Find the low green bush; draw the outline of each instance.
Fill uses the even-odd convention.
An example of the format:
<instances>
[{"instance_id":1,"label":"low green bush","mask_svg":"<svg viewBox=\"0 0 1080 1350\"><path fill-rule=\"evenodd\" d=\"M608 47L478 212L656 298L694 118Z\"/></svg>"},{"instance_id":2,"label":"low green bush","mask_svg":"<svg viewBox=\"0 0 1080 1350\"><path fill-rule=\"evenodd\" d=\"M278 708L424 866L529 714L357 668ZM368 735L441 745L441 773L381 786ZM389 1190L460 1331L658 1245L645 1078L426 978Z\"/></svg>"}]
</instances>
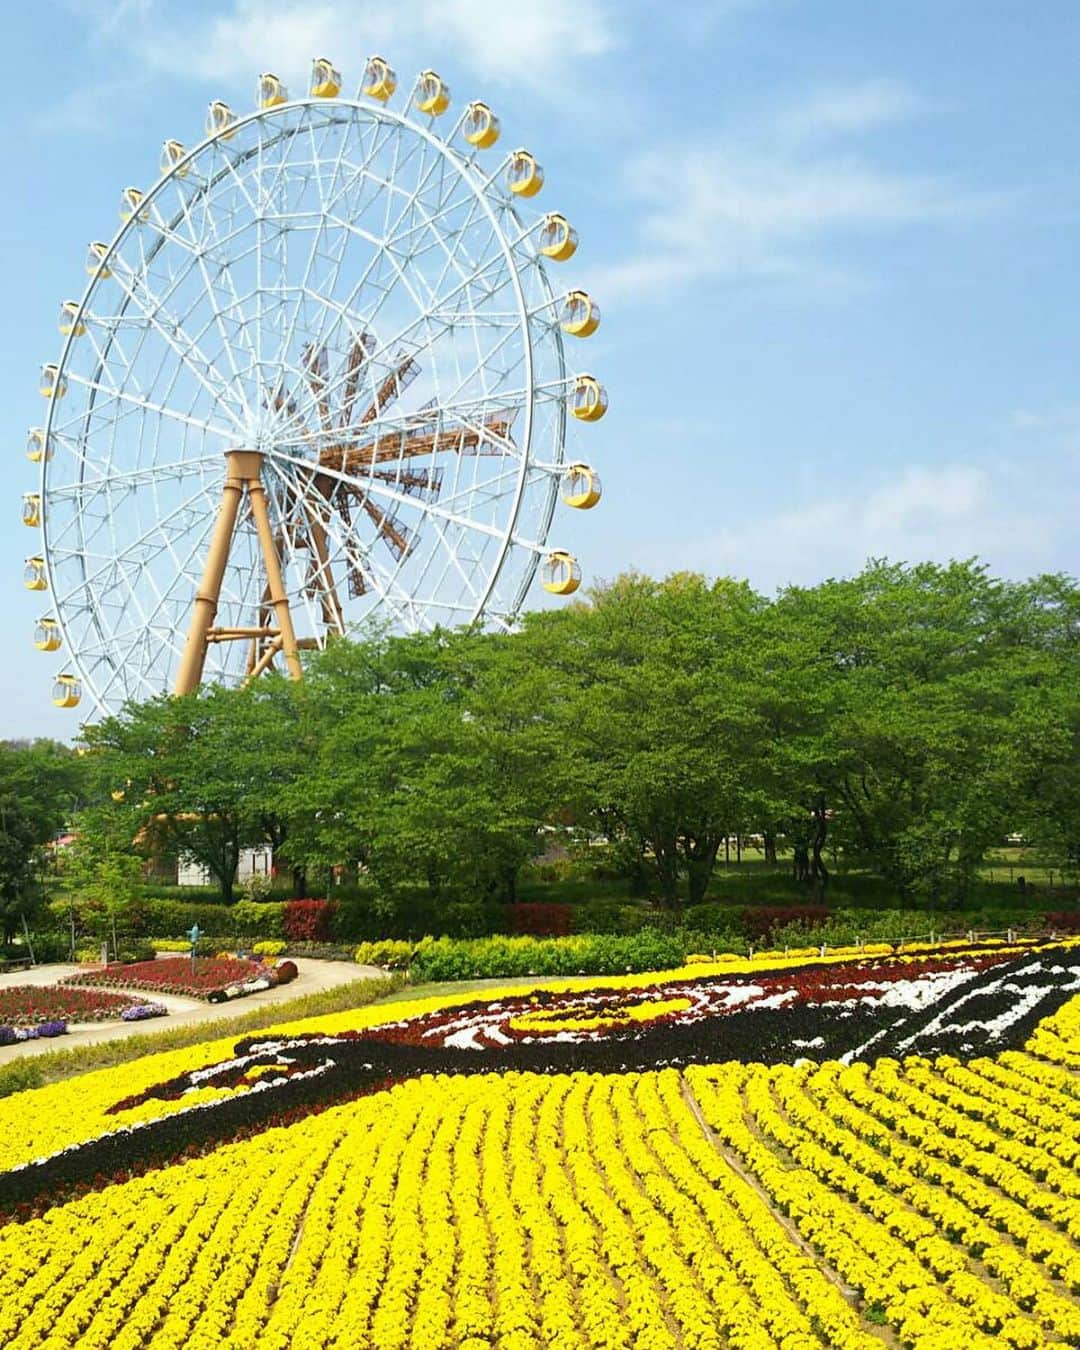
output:
<instances>
[{"instance_id":1,"label":"low green bush","mask_svg":"<svg viewBox=\"0 0 1080 1350\"><path fill-rule=\"evenodd\" d=\"M354 960L359 964L383 967L389 969L403 969L408 966L417 948L411 941L395 939L386 939L381 941L365 942L359 945L354 954Z\"/></svg>"},{"instance_id":2,"label":"low green bush","mask_svg":"<svg viewBox=\"0 0 1080 1350\"><path fill-rule=\"evenodd\" d=\"M280 902L237 901L233 906L187 903L153 898L145 903L148 930L153 937L164 939L182 939L196 923L206 938L230 940L244 938L250 941L275 939L283 936L282 919L284 904Z\"/></svg>"},{"instance_id":3,"label":"low green bush","mask_svg":"<svg viewBox=\"0 0 1080 1350\"><path fill-rule=\"evenodd\" d=\"M547 939L527 937L490 937L478 940L456 940L442 937L418 948L410 965L410 977L416 982L433 982L483 978L504 978L533 975L619 974L678 967L685 955L682 943L672 936L649 929L630 936L586 935Z\"/></svg>"}]
</instances>

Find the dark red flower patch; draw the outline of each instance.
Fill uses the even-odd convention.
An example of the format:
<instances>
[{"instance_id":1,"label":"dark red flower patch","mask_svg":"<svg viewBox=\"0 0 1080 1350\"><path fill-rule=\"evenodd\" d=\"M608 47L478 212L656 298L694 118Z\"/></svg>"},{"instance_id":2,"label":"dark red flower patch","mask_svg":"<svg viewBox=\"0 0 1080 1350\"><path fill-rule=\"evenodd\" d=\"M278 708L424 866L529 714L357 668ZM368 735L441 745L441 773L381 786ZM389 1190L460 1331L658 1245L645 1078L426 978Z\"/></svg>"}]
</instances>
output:
<instances>
[{"instance_id":1,"label":"dark red flower patch","mask_svg":"<svg viewBox=\"0 0 1080 1350\"><path fill-rule=\"evenodd\" d=\"M189 957L176 957L129 964L114 964L68 977L63 984L142 989L206 999L216 991L254 979L266 972L258 962L225 957L197 958L193 966Z\"/></svg>"},{"instance_id":2,"label":"dark red flower patch","mask_svg":"<svg viewBox=\"0 0 1080 1350\"><path fill-rule=\"evenodd\" d=\"M56 985L52 986L12 986L0 990L0 1024L19 1027L36 1025L52 1021L79 1022L99 1021L120 1018L124 1010L141 1001L127 995L91 989L81 989Z\"/></svg>"}]
</instances>

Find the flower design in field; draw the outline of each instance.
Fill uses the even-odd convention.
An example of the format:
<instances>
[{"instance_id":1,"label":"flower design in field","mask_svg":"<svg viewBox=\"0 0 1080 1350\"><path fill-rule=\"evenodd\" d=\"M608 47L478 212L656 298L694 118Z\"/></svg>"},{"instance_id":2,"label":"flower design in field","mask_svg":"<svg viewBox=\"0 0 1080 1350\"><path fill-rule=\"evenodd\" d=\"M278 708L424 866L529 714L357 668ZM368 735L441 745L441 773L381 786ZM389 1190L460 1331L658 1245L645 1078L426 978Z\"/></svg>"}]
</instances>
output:
<instances>
[{"instance_id":1,"label":"flower design in field","mask_svg":"<svg viewBox=\"0 0 1080 1350\"><path fill-rule=\"evenodd\" d=\"M1080 945L1060 943L1026 947L951 949L947 953L800 961L785 968L656 978L532 992L449 1006L441 999L392 1023L312 1033L267 1032L235 1043L232 1056L163 1079L106 1107L118 1129L0 1175L0 1202L33 1203L34 1198L92 1175L109 1176L137 1161L145 1166L296 1119L358 1097L375 1094L421 1076L517 1072L546 1075L635 1073L721 1064L782 1065L802 1060L851 1062L949 1054L964 1060L1020 1047L1040 1024L1080 990Z\"/></svg>"}]
</instances>

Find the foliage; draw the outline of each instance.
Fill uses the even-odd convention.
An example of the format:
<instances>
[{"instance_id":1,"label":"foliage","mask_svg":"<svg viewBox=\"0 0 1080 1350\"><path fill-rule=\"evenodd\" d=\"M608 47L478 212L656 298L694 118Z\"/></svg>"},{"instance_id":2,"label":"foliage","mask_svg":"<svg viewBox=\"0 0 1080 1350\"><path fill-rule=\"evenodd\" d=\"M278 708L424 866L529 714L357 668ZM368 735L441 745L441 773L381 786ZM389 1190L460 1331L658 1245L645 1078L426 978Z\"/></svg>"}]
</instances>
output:
<instances>
[{"instance_id":1,"label":"foliage","mask_svg":"<svg viewBox=\"0 0 1080 1350\"><path fill-rule=\"evenodd\" d=\"M408 941L388 939L375 942L362 942L355 952L354 959L358 964L377 966L389 969L403 969L407 967L413 956L415 949L414 944Z\"/></svg>"},{"instance_id":2,"label":"foliage","mask_svg":"<svg viewBox=\"0 0 1080 1350\"><path fill-rule=\"evenodd\" d=\"M294 943L326 942L330 940L335 903L324 899L291 900L284 903L282 926L286 941Z\"/></svg>"},{"instance_id":3,"label":"foliage","mask_svg":"<svg viewBox=\"0 0 1080 1350\"><path fill-rule=\"evenodd\" d=\"M557 903L549 904L534 902L519 902L507 907L506 912L508 930L512 933L554 937L568 935L573 929L574 912L571 906Z\"/></svg>"},{"instance_id":4,"label":"foliage","mask_svg":"<svg viewBox=\"0 0 1080 1350\"><path fill-rule=\"evenodd\" d=\"M239 848L269 841L300 883L342 899L329 936L344 943L430 933L473 937L514 926L505 909L517 900L545 903L537 878L585 886L599 875L619 878L626 897L654 901L654 909L575 913L575 929L688 923L685 913L746 885L732 907L763 899L796 906L825 904L832 897L957 911L981 900L978 874L989 849L1019 830L1058 866L1080 866L1080 590L1066 577L997 582L977 562L907 565L878 561L856 576L764 598L742 583L679 573L659 582L633 573L594 589L584 602L526 615L519 632L436 631L404 638L367 633L313 654L303 683L273 677L243 690L210 689L180 700L152 700L87 731L101 812L122 818L124 834L149 852L196 857L211 868L230 902ZM791 878L718 875L717 861L735 840L752 835L769 858L791 858ZM92 811L85 829L105 828Z\"/></svg>"},{"instance_id":5,"label":"foliage","mask_svg":"<svg viewBox=\"0 0 1080 1350\"><path fill-rule=\"evenodd\" d=\"M681 964L685 954L682 943L668 935L649 930L627 937L591 935L546 939L530 937L491 937L475 941L443 938L419 947L409 969L415 983L529 975L611 974L675 968Z\"/></svg>"},{"instance_id":6,"label":"foliage","mask_svg":"<svg viewBox=\"0 0 1080 1350\"><path fill-rule=\"evenodd\" d=\"M45 846L54 838L82 797L85 773L78 757L68 748L46 739L27 743L0 742L0 923L3 943L9 943L21 926L31 922L41 903Z\"/></svg>"}]
</instances>

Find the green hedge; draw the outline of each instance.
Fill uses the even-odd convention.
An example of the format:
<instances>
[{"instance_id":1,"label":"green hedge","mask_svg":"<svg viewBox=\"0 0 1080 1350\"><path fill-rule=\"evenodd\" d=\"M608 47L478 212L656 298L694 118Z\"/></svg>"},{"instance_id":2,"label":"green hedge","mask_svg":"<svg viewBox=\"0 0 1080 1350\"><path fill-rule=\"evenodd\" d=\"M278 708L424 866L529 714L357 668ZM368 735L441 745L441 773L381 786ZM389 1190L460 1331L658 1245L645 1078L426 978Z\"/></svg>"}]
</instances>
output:
<instances>
[{"instance_id":1,"label":"green hedge","mask_svg":"<svg viewBox=\"0 0 1080 1350\"><path fill-rule=\"evenodd\" d=\"M145 925L148 935L155 938L183 938L196 922L205 937L224 939L244 938L250 941L283 938L283 920L284 902L237 901L234 905L202 904L155 899L145 902Z\"/></svg>"},{"instance_id":2,"label":"green hedge","mask_svg":"<svg viewBox=\"0 0 1080 1350\"><path fill-rule=\"evenodd\" d=\"M630 936L583 935L564 938L492 937L476 940L441 939L419 946L410 965L410 976L414 982L437 982L479 978L496 978L534 975L621 974L677 967L684 957L684 942L673 936L646 930Z\"/></svg>"}]
</instances>

